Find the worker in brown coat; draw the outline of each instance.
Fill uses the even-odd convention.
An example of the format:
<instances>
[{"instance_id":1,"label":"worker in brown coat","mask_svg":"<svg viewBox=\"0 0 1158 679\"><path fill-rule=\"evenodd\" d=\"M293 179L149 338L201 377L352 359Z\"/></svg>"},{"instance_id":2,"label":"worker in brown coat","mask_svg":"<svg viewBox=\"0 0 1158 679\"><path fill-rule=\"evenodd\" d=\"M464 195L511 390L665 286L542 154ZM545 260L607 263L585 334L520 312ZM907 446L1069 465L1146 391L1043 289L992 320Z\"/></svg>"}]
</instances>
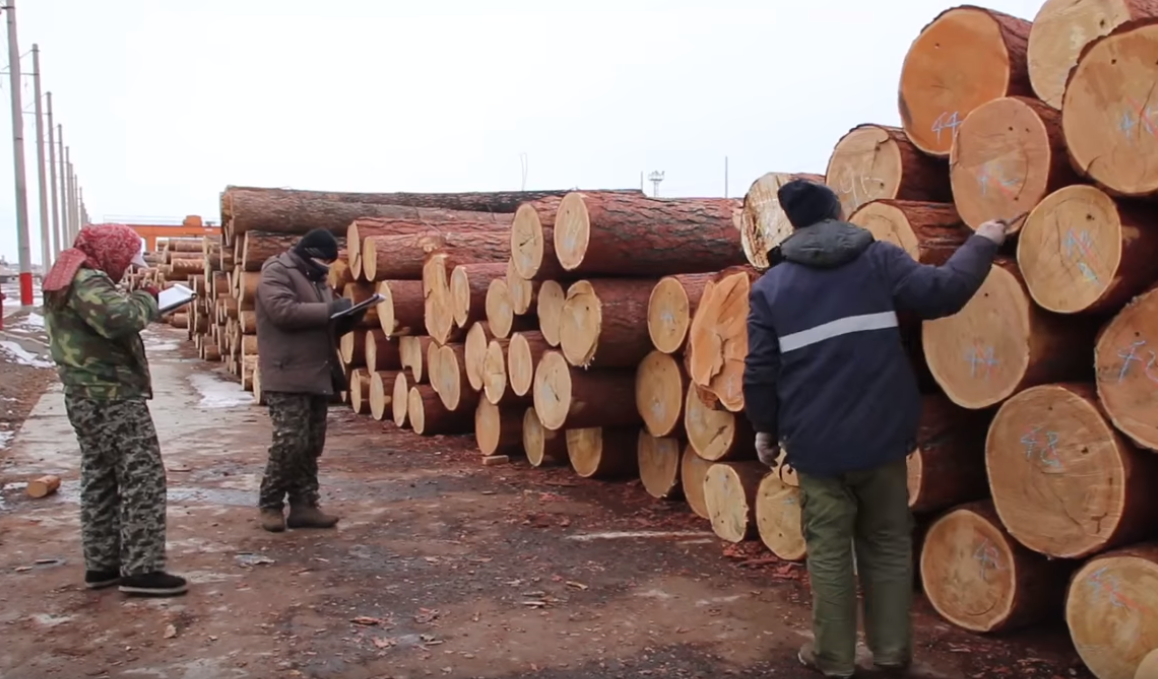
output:
<instances>
[{"instance_id":1,"label":"worker in brown coat","mask_svg":"<svg viewBox=\"0 0 1158 679\"><path fill-rule=\"evenodd\" d=\"M263 529L277 533L289 528L333 528L339 519L319 510L318 459L324 450L328 407L334 394L347 388L346 378L338 361L337 338L356 327L364 311L331 320L334 315L352 308L351 300L336 296L327 282L329 267L338 257L338 241L328 230L314 230L305 235L291 250L269 259L263 266L256 301L256 317L260 378L273 425L273 439L259 497L260 519ZM288 521L282 510L287 495L290 507Z\"/></svg>"}]
</instances>

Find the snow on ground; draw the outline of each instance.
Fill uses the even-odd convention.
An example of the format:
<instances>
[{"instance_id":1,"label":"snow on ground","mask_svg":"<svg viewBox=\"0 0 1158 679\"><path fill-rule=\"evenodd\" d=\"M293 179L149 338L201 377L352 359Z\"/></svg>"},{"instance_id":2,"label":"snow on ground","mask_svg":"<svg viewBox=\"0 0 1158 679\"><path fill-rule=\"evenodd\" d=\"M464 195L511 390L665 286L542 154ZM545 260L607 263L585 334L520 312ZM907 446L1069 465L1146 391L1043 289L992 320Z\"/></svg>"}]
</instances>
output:
<instances>
[{"instance_id":1,"label":"snow on ground","mask_svg":"<svg viewBox=\"0 0 1158 679\"><path fill-rule=\"evenodd\" d=\"M44 360L35 354L31 353L15 342L9 341L0 341L0 353L6 354L14 363L37 368L54 368L54 363Z\"/></svg>"},{"instance_id":2,"label":"snow on ground","mask_svg":"<svg viewBox=\"0 0 1158 679\"><path fill-rule=\"evenodd\" d=\"M239 383L224 380L213 374L199 373L191 373L188 378L193 387L201 397L200 407L209 409L230 408L251 404L253 400L252 395L244 390Z\"/></svg>"}]
</instances>

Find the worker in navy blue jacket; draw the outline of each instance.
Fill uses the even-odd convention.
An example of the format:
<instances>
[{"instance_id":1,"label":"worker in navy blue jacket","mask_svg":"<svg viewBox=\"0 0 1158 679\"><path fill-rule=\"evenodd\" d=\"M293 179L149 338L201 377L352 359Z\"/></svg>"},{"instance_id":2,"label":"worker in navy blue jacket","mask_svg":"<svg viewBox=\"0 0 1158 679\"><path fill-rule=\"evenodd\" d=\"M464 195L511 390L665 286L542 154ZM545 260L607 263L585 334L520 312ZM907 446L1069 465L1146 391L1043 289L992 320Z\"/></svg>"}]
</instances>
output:
<instances>
[{"instance_id":1,"label":"worker in navy blue jacket","mask_svg":"<svg viewBox=\"0 0 1158 679\"><path fill-rule=\"evenodd\" d=\"M959 312L980 287L1007 232L1003 222L987 222L941 267L921 265L896 245L875 240L869 231L844 222L839 198L826 186L798 179L779 188L779 201L795 232L770 254L771 268L751 289L748 323L749 348L743 384L747 415L758 432L756 446L763 463L774 466L781 445L800 480L802 519L813 598L813 642L800 649L800 662L832 678L853 676L857 625L853 548L864 594L866 637L878 668L905 670L912 662L910 610L912 594L912 517L908 507L906 456L914 449L921 413L921 396L898 329L898 311L930 320Z\"/></svg>"}]
</instances>

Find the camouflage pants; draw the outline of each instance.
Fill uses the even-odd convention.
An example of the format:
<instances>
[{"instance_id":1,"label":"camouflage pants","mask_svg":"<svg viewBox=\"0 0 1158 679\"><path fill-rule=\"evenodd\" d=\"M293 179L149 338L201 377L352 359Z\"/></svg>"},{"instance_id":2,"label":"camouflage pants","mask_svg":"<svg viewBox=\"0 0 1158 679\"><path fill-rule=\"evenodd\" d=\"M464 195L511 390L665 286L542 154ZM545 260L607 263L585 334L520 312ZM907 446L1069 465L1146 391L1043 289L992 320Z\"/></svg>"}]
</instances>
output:
<instances>
[{"instance_id":1,"label":"camouflage pants","mask_svg":"<svg viewBox=\"0 0 1158 679\"><path fill-rule=\"evenodd\" d=\"M259 498L259 508L280 510L287 495L291 505L317 506L319 499L318 462L325 444L329 398L325 396L307 394L267 392L266 397L273 426L273 437Z\"/></svg>"},{"instance_id":2,"label":"camouflage pants","mask_svg":"<svg viewBox=\"0 0 1158 679\"><path fill-rule=\"evenodd\" d=\"M166 524L166 477L155 427L145 400L103 400L68 396L65 401L68 417L76 433L81 452L81 525L84 556L87 571L118 571L126 577L164 570L165 564Z\"/></svg>"}]
</instances>

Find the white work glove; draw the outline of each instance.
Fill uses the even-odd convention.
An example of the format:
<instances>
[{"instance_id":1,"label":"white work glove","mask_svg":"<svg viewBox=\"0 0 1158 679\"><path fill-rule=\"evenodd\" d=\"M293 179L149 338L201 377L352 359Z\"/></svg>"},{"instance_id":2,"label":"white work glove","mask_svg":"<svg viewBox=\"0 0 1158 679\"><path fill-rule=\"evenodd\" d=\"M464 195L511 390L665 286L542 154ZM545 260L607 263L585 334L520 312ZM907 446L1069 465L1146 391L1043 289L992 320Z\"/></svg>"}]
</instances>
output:
<instances>
[{"instance_id":1,"label":"white work glove","mask_svg":"<svg viewBox=\"0 0 1158 679\"><path fill-rule=\"evenodd\" d=\"M993 242L1000 246L1004 243L1009 230L1009 225L1005 222L1001 220L989 220L984 223L976 230L976 234Z\"/></svg>"},{"instance_id":2,"label":"white work glove","mask_svg":"<svg viewBox=\"0 0 1158 679\"><path fill-rule=\"evenodd\" d=\"M757 433L755 441L755 446L760 461L771 468L776 466L779 455L779 447L777 443L769 433Z\"/></svg>"}]
</instances>

